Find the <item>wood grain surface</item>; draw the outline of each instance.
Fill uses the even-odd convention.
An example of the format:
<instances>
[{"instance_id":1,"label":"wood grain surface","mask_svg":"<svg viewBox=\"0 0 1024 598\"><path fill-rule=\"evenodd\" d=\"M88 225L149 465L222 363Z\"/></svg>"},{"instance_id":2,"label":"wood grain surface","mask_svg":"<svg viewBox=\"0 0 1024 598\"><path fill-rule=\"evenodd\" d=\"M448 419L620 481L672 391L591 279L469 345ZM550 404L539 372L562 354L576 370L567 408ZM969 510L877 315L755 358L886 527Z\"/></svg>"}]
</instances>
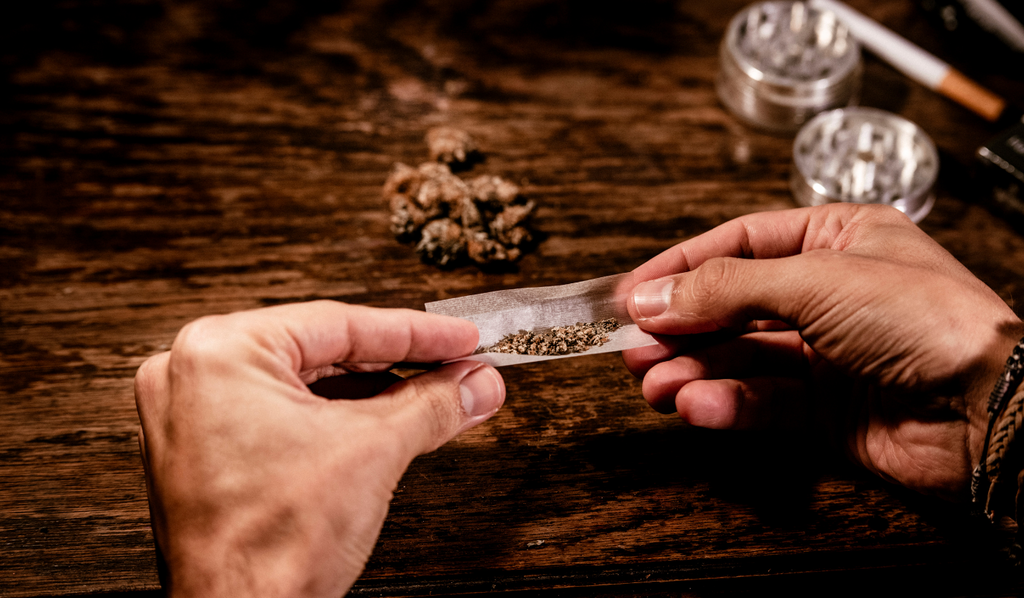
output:
<instances>
[{"instance_id":1,"label":"wood grain surface","mask_svg":"<svg viewBox=\"0 0 1024 598\"><path fill-rule=\"evenodd\" d=\"M788 185L792 140L748 130L723 110L714 93L718 41L742 1L642 0L611 6L579 0L375 0L297 3L280 1L41 0L21 7L0 25L0 530L0 596L152 595L160 588L137 441L132 379L143 359L168 348L179 328L200 315L321 298L386 307L421 307L428 301L505 288L566 283L629 270L673 244L742 214L793 207ZM828 451L780 433L703 433L650 410L616 354L505 368L508 404L494 419L413 464L398 490L378 545L353 594L386 596L491 592L602 595L760 594L767 590L844 593L913 587L937 595L1013 591L1013 581L979 575L979 555L960 508L895 490ZM539 203L534 223L543 235L538 248L509 271L438 270L391 236L379 193L392 163L426 160L425 131L440 123L460 127L475 136L486 159L471 171L508 177ZM943 154L937 205L921 226L1011 304L1024 295L1024 236L980 204L983 194L968 178L974 150L997 130L867 56L862 104L893 110L924 126ZM1024 100L1024 82L1002 75L997 65L961 64L911 2L860 1L851 4L948 60L1014 102Z\"/></svg>"}]
</instances>

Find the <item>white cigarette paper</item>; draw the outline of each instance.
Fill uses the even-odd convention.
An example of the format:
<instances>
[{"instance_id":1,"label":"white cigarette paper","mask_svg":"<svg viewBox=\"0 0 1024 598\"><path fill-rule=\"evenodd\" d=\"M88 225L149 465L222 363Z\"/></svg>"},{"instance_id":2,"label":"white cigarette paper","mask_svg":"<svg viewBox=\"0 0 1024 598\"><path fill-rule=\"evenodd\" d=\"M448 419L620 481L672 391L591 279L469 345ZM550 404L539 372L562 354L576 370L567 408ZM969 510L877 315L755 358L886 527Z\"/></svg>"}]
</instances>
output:
<instances>
[{"instance_id":1,"label":"white cigarette paper","mask_svg":"<svg viewBox=\"0 0 1024 598\"><path fill-rule=\"evenodd\" d=\"M477 352L464 358L484 362L496 367L562 358L613 352L657 344L655 339L632 322L626 307L626 301L634 286L634 277L631 272L563 285L503 290L428 303L424 306L427 312L453 316L474 322L479 329L480 337ZM546 331L555 327L596 322L614 317L621 326L610 334L607 342L583 352L560 355L523 355L481 351L493 346L506 336L524 331Z\"/></svg>"}]
</instances>

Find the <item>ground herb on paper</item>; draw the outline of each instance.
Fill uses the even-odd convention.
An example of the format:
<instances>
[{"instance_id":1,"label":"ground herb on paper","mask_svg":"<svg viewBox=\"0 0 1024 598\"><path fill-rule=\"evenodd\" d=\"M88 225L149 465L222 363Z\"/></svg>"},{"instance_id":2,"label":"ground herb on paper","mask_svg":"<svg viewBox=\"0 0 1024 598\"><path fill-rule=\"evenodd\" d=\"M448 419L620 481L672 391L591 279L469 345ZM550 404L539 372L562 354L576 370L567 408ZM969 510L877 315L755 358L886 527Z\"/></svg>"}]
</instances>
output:
<instances>
[{"instance_id":1,"label":"ground herb on paper","mask_svg":"<svg viewBox=\"0 0 1024 598\"><path fill-rule=\"evenodd\" d=\"M591 323L577 323L573 325L558 327L542 332L521 331L516 334L507 335L496 344L484 351L491 352L526 355L552 356L584 352L592 348L600 346L608 342L610 334L620 327L615 317Z\"/></svg>"}]
</instances>

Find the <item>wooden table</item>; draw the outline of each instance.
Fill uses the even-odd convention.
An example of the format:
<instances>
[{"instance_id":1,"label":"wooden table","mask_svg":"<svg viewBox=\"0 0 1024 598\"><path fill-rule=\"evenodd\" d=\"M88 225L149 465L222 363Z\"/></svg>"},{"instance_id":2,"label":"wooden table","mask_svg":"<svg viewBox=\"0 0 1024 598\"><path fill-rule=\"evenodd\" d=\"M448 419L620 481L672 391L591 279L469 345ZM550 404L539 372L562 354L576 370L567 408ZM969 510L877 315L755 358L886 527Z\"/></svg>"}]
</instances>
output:
<instances>
[{"instance_id":1,"label":"wooden table","mask_svg":"<svg viewBox=\"0 0 1024 598\"><path fill-rule=\"evenodd\" d=\"M581 1L287 3L69 1L29 3L1 25L0 132L0 596L155 595L159 587L137 441L132 379L143 359L168 347L180 327L198 315L322 298L379 306L420 308L427 301L498 289L563 283L626 271L675 243L744 213L793 207L788 182L791 140L750 131L723 110L714 93L718 41L743 1L641 1L606 9ZM617 355L598 355L505 369L508 404L493 420L414 463L399 488L378 545L353 595L397 595L547 591L548 595L715 595L773 590L840 593L914 588L935 595L960 594L978 582L975 551L961 509L894 489L836 458L774 434L702 433L649 409ZM392 163L425 161L424 132L439 123L461 127L476 137L487 159L473 170L516 180L539 205L535 221L545 240L510 273L485 273L470 266L442 272L393 239L379 195ZM925 126L943 154L938 202L921 226L1022 313L1024 237L978 203L982 194L963 177L978 146L996 131L992 126L867 56L863 103L899 113ZM955 63L914 4L861 0L852 5ZM965 65L984 84L1014 100L1024 100L1024 81ZM994 593L1017 586L997 578L980 586Z\"/></svg>"}]
</instances>

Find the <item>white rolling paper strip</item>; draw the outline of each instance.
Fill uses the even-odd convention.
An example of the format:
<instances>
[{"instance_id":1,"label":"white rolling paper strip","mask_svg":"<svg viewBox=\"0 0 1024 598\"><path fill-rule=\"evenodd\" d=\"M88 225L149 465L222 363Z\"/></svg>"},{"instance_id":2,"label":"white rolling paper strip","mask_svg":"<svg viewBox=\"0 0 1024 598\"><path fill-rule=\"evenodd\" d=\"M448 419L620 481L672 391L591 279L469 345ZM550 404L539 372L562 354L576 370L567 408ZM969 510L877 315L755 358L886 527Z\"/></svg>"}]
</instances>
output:
<instances>
[{"instance_id":1,"label":"white rolling paper strip","mask_svg":"<svg viewBox=\"0 0 1024 598\"><path fill-rule=\"evenodd\" d=\"M563 285L503 290L428 303L424 306L427 312L453 316L474 322L479 329L480 337L477 352L465 358L484 362L496 367L562 358L613 352L657 344L655 339L632 322L626 307L626 301L634 286L632 272ZM610 335L607 343L584 352L561 355L525 355L484 352L480 351L495 344L506 336L524 331L544 331L554 327L596 322L608 318L615 318L621 326Z\"/></svg>"}]
</instances>

